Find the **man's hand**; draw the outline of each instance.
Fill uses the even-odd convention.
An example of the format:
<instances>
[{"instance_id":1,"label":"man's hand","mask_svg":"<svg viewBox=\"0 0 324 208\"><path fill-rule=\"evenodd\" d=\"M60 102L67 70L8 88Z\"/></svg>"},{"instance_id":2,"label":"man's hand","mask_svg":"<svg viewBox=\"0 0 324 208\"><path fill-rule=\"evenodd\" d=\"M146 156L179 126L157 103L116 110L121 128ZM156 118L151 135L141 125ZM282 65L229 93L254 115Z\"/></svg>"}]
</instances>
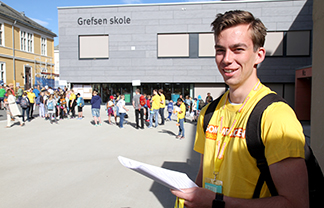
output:
<instances>
[{"instance_id":1,"label":"man's hand","mask_svg":"<svg viewBox=\"0 0 324 208\"><path fill-rule=\"evenodd\" d=\"M175 190L171 190L171 193L180 198L184 199L185 201L184 205L188 208L211 208L212 206L212 202L215 198L215 193L207 189L201 188L196 188L183 189L184 192L179 191Z\"/></svg>"}]
</instances>

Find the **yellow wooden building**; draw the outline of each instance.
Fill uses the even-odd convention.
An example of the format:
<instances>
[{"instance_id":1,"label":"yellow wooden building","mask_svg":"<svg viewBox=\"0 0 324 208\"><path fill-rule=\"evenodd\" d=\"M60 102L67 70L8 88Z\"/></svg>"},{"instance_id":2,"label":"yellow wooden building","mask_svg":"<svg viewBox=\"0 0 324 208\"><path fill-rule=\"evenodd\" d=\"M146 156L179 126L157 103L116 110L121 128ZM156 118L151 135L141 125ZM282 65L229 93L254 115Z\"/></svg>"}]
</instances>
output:
<instances>
[{"instance_id":1,"label":"yellow wooden building","mask_svg":"<svg viewBox=\"0 0 324 208\"><path fill-rule=\"evenodd\" d=\"M9 85L11 82L15 87L20 86L26 89L38 84L43 85L47 84L54 85L54 77L59 75L54 73L54 39L57 35L29 18L22 12L17 11L0 1L0 84L5 84Z\"/></svg>"}]
</instances>

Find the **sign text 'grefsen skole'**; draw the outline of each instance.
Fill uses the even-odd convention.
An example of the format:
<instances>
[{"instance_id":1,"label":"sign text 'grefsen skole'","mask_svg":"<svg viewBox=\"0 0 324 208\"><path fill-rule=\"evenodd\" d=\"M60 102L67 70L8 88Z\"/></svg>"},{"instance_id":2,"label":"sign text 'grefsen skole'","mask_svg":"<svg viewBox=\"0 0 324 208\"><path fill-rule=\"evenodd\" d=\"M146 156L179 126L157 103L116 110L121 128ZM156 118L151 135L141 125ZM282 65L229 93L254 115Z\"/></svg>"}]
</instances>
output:
<instances>
[{"instance_id":1,"label":"sign text 'grefsen skole'","mask_svg":"<svg viewBox=\"0 0 324 208\"><path fill-rule=\"evenodd\" d=\"M93 17L89 18L85 18L79 17L77 21L78 25L106 25L108 24L113 25L117 25L130 24L131 23L131 19L129 17L123 16L125 17L121 17L113 16L115 17L107 18L97 18Z\"/></svg>"}]
</instances>

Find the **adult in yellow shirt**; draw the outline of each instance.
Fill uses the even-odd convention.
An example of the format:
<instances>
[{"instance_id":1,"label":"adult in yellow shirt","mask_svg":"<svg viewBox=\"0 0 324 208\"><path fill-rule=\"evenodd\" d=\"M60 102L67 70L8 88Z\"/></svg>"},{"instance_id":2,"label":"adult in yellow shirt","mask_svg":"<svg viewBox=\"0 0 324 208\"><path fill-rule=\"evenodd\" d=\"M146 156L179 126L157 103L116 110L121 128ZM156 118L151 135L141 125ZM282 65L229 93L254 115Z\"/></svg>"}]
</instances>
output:
<instances>
[{"instance_id":1,"label":"adult in yellow shirt","mask_svg":"<svg viewBox=\"0 0 324 208\"><path fill-rule=\"evenodd\" d=\"M152 106L150 116L150 122L148 128L152 128L153 118L154 115L155 123L155 129L158 125L158 115L160 107L160 95L159 97L157 89L154 89L153 92L152 102Z\"/></svg>"},{"instance_id":2,"label":"adult in yellow shirt","mask_svg":"<svg viewBox=\"0 0 324 208\"><path fill-rule=\"evenodd\" d=\"M69 99L69 114L70 112L72 113L71 118L74 118L75 117L75 113L76 99L76 94L75 96L74 92L72 88L71 93Z\"/></svg>"},{"instance_id":3,"label":"adult in yellow shirt","mask_svg":"<svg viewBox=\"0 0 324 208\"><path fill-rule=\"evenodd\" d=\"M183 139L185 138L184 134L185 134L184 124L184 120L186 111L186 107L181 98L178 98L177 101L177 105L180 106L180 110L177 114L177 119L179 127L179 132L177 136L175 137L178 139Z\"/></svg>"},{"instance_id":4,"label":"adult in yellow shirt","mask_svg":"<svg viewBox=\"0 0 324 208\"><path fill-rule=\"evenodd\" d=\"M30 114L29 118L32 119L34 118L33 115L35 100L36 95L35 94L33 91L33 88L31 88L27 91L25 92L27 92L27 96L29 100L29 112L26 112L29 114L30 112Z\"/></svg>"},{"instance_id":5,"label":"adult in yellow shirt","mask_svg":"<svg viewBox=\"0 0 324 208\"><path fill-rule=\"evenodd\" d=\"M160 101L160 107L159 112L161 119L161 124L159 125L164 125L165 119L164 115L165 107L165 97L163 93L163 90L161 89L159 89Z\"/></svg>"},{"instance_id":6,"label":"adult in yellow shirt","mask_svg":"<svg viewBox=\"0 0 324 208\"><path fill-rule=\"evenodd\" d=\"M201 154L201 163L196 180L197 188L186 189L182 191L171 190L173 194L183 199L185 207L238 207L276 207L305 208L309 207L308 183L304 149L305 140L302 127L292 109L286 104L278 102L270 105L263 113L261 124L261 135L265 148L265 156L268 163L271 176L278 193L278 196L271 196L266 184L262 187L260 198L252 199L260 172L256 165L256 161L248 152L245 137L245 130L249 116L256 104L260 99L272 91L260 83L257 74L257 66L264 60L266 51L263 46L265 41L266 29L262 22L254 17L250 12L236 10L218 14L212 24L214 32L215 47L216 51L215 58L218 69L229 89L221 99L209 123L206 132L203 131L203 121L206 107L201 111L198 121L194 149ZM208 188L215 186L221 193L215 193Z\"/></svg>"}]
</instances>

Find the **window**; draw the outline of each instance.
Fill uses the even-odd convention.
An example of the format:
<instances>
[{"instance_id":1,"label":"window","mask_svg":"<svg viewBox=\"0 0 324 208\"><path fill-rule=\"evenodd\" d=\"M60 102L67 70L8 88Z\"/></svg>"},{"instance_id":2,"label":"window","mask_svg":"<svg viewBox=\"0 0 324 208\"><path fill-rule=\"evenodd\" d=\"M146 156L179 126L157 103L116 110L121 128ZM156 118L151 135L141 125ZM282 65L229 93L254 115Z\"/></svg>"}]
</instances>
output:
<instances>
[{"instance_id":1,"label":"window","mask_svg":"<svg viewBox=\"0 0 324 208\"><path fill-rule=\"evenodd\" d=\"M4 45L3 36L4 32L4 28L2 23L0 23L0 45Z\"/></svg>"},{"instance_id":2,"label":"window","mask_svg":"<svg viewBox=\"0 0 324 208\"><path fill-rule=\"evenodd\" d=\"M158 34L158 56L159 58L170 57L189 57L189 34Z\"/></svg>"},{"instance_id":3,"label":"window","mask_svg":"<svg viewBox=\"0 0 324 208\"><path fill-rule=\"evenodd\" d=\"M6 83L6 74L5 67L5 63L0 63L0 82L1 84Z\"/></svg>"},{"instance_id":4,"label":"window","mask_svg":"<svg viewBox=\"0 0 324 208\"><path fill-rule=\"evenodd\" d=\"M80 35L79 38L79 59L108 59L109 57L109 36L107 35Z\"/></svg>"},{"instance_id":5,"label":"window","mask_svg":"<svg viewBox=\"0 0 324 208\"><path fill-rule=\"evenodd\" d=\"M288 31L287 34L287 56L309 56L310 54L310 31Z\"/></svg>"},{"instance_id":6,"label":"window","mask_svg":"<svg viewBox=\"0 0 324 208\"><path fill-rule=\"evenodd\" d=\"M266 37L264 46L266 50L266 55L269 56L283 56L283 45L284 33L282 32L268 32Z\"/></svg>"},{"instance_id":7,"label":"window","mask_svg":"<svg viewBox=\"0 0 324 208\"><path fill-rule=\"evenodd\" d=\"M41 40L41 55L45 55L46 57L47 53L47 39L42 37Z\"/></svg>"},{"instance_id":8,"label":"window","mask_svg":"<svg viewBox=\"0 0 324 208\"><path fill-rule=\"evenodd\" d=\"M26 51L26 32L22 31L21 32L21 50Z\"/></svg>"},{"instance_id":9,"label":"window","mask_svg":"<svg viewBox=\"0 0 324 208\"><path fill-rule=\"evenodd\" d=\"M32 33L28 33L24 31L21 31L21 50L29 52L33 52L33 35Z\"/></svg>"},{"instance_id":10,"label":"window","mask_svg":"<svg viewBox=\"0 0 324 208\"><path fill-rule=\"evenodd\" d=\"M215 51L214 44L215 46L214 39L214 34L212 33L207 33L205 34L199 34L199 57L214 57L215 55Z\"/></svg>"}]
</instances>

